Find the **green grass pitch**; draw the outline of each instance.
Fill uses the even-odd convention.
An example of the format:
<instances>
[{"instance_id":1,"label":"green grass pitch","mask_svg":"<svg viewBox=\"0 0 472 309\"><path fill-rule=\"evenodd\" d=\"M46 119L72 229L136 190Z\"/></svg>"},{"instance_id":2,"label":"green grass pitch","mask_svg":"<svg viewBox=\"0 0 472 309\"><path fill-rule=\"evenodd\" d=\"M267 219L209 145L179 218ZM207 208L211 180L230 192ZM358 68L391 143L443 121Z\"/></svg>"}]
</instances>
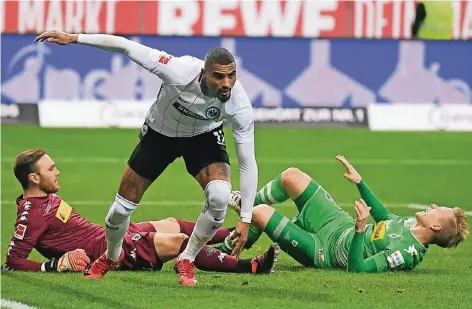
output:
<instances>
[{"instance_id":1,"label":"green grass pitch","mask_svg":"<svg viewBox=\"0 0 472 309\"><path fill-rule=\"evenodd\" d=\"M340 271L304 269L282 252L275 273L269 276L260 276L197 272L199 285L196 289L181 288L171 263L166 264L161 272L112 272L100 281L84 281L79 274L50 274L1 272L1 297L41 308L354 308L472 308L472 241L469 239L455 250L432 248L419 268L409 273L351 274ZM472 133L384 133L370 132L364 129L310 129L258 127L256 131L256 153L259 169L259 186L263 185L288 167L295 166L308 173L325 187L341 205L352 214L353 202L358 196L356 188L343 179L343 169L334 159L335 154L344 154L354 164L376 194L396 213L402 215L413 214L416 210L408 208L408 204L425 204L434 203L461 207L472 212ZM1 235L2 265L12 232L16 211L15 199L21 192L12 172L12 160L18 152L33 147L42 147L49 151L62 173L60 180L62 197L81 214L101 225L116 191L125 162L137 142L138 130L110 129L46 129L33 126L1 126ZM203 206L204 197L198 184L186 172L183 162L179 159L156 181L146 194L142 204L132 217L133 221L155 220L171 216L195 221ZM233 183L235 188L239 188L239 177L231 132L226 130L226 140L232 161ZM261 253L272 243L265 234L261 241L242 255L248 258ZM295 207L288 202L278 208L290 217L295 215ZM237 217L230 210L224 226L234 226ZM39 261L44 260L36 251L30 257Z\"/></svg>"}]
</instances>

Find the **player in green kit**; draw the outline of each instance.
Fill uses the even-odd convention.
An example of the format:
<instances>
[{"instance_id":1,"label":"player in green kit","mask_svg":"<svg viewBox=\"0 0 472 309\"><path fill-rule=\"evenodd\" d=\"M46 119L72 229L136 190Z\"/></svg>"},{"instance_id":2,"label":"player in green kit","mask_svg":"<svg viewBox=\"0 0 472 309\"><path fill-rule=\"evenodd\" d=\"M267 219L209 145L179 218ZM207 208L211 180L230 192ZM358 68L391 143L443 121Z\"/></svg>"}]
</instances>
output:
<instances>
[{"instance_id":1,"label":"player in green kit","mask_svg":"<svg viewBox=\"0 0 472 309\"><path fill-rule=\"evenodd\" d=\"M421 263L430 245L434 244L444 248L454 248L468 236L468 222L465 213L459 208L440 207L433 204L426 210L416 213L414 217L401 217L389 212L370 189L352 165L342 155L335 158L346 167L345 178L356 184L362 197L361 201L355 201L356 219L340 208L324 188L306 174L295 168L288 168L258 192L253 211L253 217L246 248L250 248L257 240L263 231L287 253L304 266L331 269L338 268L356 272L379 272L391 270L412 270ZM294 201L299 213L292 221L269 205L280 203L290 199ZM228 236L218 249L231 253L232 239ZM234 191L230 205L234 209L238 210L239 194ZM376 224L366 224L370 214L374 219Z\"/></svg>"}]
</instances>

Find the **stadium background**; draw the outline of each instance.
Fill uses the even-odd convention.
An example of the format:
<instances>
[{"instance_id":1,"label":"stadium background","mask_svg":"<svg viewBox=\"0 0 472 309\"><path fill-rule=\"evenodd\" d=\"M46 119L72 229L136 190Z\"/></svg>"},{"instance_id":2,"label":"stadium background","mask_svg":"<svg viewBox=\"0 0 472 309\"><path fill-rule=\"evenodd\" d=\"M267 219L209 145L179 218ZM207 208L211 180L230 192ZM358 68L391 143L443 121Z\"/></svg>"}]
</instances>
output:
<instances>
[{"instance_id":1,"label":"stadium background","mask_svg":"<svg viewBox=\"0 0 472 309\"><path fill-rule=\"evenodd\" d=\"M123 165L136 142L139 127L160 86L159 79L137 66L124 56L77 45L64 47L32 43L36 34L49 29L77 32L118 34L172 54L202 57L209 48L219 46L229 48L237 57L238 75L256 109L256 155L259 165L261 186L289 166L296 166L310 173L328 189L341 205L350 211L357 194L342 178L343 171L334 161L334 155L342 153L352 160L377 194L397 213L406 215L432 202L472 209L469 196L472 165L472 68L472 1L454 1L454 24L451 41L411 40L410 27L416 1L116 1L1 1L1 25L2 217L2 264L8 250L16 212L14 201L20 190L11 171L12 160L18 152L31 147L44 147L50 152L61 170L61 194L78 212L101 225L117 186ZM303 269L283 253L276 273L270 277L258 277L199 273L201 288L191 291L180 289L169 265L160 273L116 273L97 283L84 283L77 274L51 276L2 272L2 299L13 300L42 308L155 307L172 308L209 307L215 301L228 308L246 306L253 308L322 306L327 307L376 305L418 307L435 304L441 307L470 307L472 282L471 243L467 241L463 246L453 251L432 248L423 265L412 274L359 275ZM132 220L153 220L171 216L194 220L202 209L203 197L197 184L186 174L182 161L177 161L150 189ZM266 237L244 256L262 253L271 240ZM231 135L226 136L232 162L236 162ZM281 211L293 216L294 210L289 203L280 206ZM237 165L233 163L233 184L239 186ZM236 215L230 214L225 225L230 226L236 222ZM42 260L35 251L31 258Z\"/></svg>"}]
</instances>

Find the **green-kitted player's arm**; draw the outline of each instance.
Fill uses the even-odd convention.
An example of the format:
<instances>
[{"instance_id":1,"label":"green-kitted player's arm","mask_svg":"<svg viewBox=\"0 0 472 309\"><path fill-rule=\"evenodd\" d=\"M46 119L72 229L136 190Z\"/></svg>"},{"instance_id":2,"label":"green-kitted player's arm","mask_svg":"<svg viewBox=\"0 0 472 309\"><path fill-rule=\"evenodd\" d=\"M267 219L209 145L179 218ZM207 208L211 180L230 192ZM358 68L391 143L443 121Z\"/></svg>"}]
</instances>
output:
<instances>
[{"instance_id":1,"label":"green-kitted player's arm","mask_svg":"<svg viewBox=\"0 0 472 309\"><path fill-rule=\"evenodd\" d=\"M365 259L363 256L363 249L365 232L356 232L353 237L349 251L348 258L348 265L347 270L353 272L382 272L392 270L412 270L416 264L416 267L419 263L413 263L412 257L401 250L395 250L393 253L389 250L385 250Z\"/></svg>"},{"instance_id":2,"label":"green-kitted player's arm","mask_svg":"<svg viewBox=\"0 0 472 309\"><path fill-rule=\"evenodd\" d=\"M365 232L355 232L349 251L348 256L348 263L347 270L353 272L377 272L377 266L375 260L371 258L364 259L363 254L363 249Z\"/></svg>"},{"instance_id":3,"label":"green-kitted player's arm","mask_svg":"<svg viewBox=\"0 0 472 309\"><path fill-rule=\"evenodd\" d=\"M376 222L385 221L383 220L394 219L391 217L398 217L395 215L391 214L368 186L364 180L362 180L356 184L362 198L367 204L367 205L371 207L370 213Z\"/></svg>"}]
</instances>

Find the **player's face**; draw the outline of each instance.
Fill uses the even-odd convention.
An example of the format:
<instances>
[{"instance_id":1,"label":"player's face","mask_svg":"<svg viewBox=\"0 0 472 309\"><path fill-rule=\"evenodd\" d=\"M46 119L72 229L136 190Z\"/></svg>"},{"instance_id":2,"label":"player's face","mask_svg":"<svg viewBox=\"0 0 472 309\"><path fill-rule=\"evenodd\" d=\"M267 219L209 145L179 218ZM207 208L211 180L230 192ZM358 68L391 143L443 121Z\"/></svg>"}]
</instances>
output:
<instances>
[{"instance_id":1,"label":"player's face","mask_svg":"<svg viewBox=\"0 0 472 309\"><path fill-rule=\"evenodd\" d=\"M209 92L209 96L215 96L224 103L229 100L231 96L231 91L236 81L236 67L235 62L227 65L212 64L211 68L204 71L204 76Z\"/></svg>"},{"instance_id":2,"label":"player's face","mask_svg":"<svg viewBox=\"0 0 472 309\"><path fill-rule=\"evenodd\" d=\"M440 226L442 228L448 227L450 223L454 222L454 212L452 208L446 207L442 207L432 204L428 208L420 212L416 212L416 217L417 221L421 223L423 226L430 227L436 225Z\"/></svg>"},{"instance_id":3,"label":"player's face","mask_svg":"<svg viewBox=\"0 0 472 309\"><path fill-rule=\"evenodd\" d=\"M40 160L36 164L38 172L34 174L36 174L37 184L41 190L47 193L55 193L59 191L60 187L58 183L58 178L60 174L59 170L57 169L53 160L47 155L42 156Z\"/></svg>"}]
</instances>

